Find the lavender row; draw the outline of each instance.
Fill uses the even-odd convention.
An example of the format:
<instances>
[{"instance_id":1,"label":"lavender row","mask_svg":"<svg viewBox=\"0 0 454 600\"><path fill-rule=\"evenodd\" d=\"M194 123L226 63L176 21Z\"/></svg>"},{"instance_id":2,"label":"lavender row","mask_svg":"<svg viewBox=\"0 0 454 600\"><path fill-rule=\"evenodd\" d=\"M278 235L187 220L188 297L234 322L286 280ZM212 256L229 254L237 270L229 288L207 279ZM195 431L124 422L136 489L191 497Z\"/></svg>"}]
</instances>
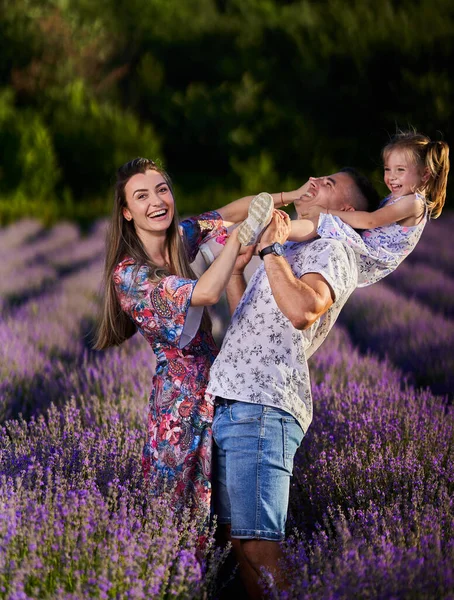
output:
<instances>
[{"instance_id":1,"label":"lavender row","mask_svg":"<svg viewBox=\"0 0 454 600\"><path fill-rule=\"evenodd\" d=\"M270 585L270 595L283 598L316 599L365 597L372 598L450 598L454 587L454 547L452 536L454 521L452 498L454 483L453 443L454 439L453 412L440 398L408 386L397 368L374 357L360 357L352 348L350 339L339 327L311 361L314 407L314 420L295 459L288 529L294 532L287 543L287 576L292 585L289 592L281 596ZM329 369L329 378L322 376Z\"/></svg>"},{"instance_id":2,"label":"lavender row","mask_svg":"<svg viewBox=\"0 0 454 600\"><path fill-rule=\"evenodd\" d=\"M60 273L64 273L75 270L90 264L91 262L104 259L105 251L105 238L107 226L107 221L100 219L92 228L89 235L83 238L76 240L69 244L58 253L50 255L48 259L50 264L57 269Z\"/></svg>"},{"instance_id":3,"label":"lavender row","mask_svg":"<svg viewBox=\"0 0 454 600\"><path fill-rule=\"evenodd\" d=\"M429 223L426 227L417 246L406 260L412 263L423 263L441 271L447 275L454 276L454 250L451 242L454 218L452 214L448 213L441 216L439 220Z\"/></svg>"},{"instance_id":4,"label":"lavender row","mask_svg":"<svg viewBox=\"0 0 454 600\"><path fill-rule=\"evenodd\" d=\"M90 332L92 336L98 306L97 299L102 266L98 263L88 269L65 278L57 288L26 303L5 318L0 325L0 414L4 419L19 413L29 415L72 394L86 394L98 389L106 393L118 391L122 385L129 391L134 389L142 395L147 393L154 367L153 355L146 344L137 346L137 341L132 341L123 348L102 355L88 351ZM413 374L413 379L424 385L430 385L438 392L449 392L452 376L452 322L435 315L431 311L395 294L382 285L356 292L347 305L341 318L348 324L355 339L365 349L372 348L381 355L387 355L406 372ZM129 363L130 355L144 369L129 377L119 371ZM350 372L350 365L343 365L337 370L345 375ZM432 352L438 361L425 360ZM324 374L332 372L331 365L327 365ZM314 360L318 361L323 354L318 353Z\"/></svg>"},{"instance_id":5,"label":"lavender row","mask_svg":"<svg viewBox=\"0 0 454 600\"><path fill-rule=\"evenodd\" d=\"M40 231L39 235L33 236L24 243L20 245L13 244L11 247L4 250L2 266L10 269L17 268L41 261L45 261L70 244L80 239L80 232L78 227L70 223L61 223L56 225L51 229L47 231Z\"/></svg>"},{"instance_id":6,"label":"lavender row","mask_svg":"<svg viewBox=\"0 0 454 600\"><path fill-rule=\"evenodd\" d=\"M423 303L436 313L440 313L450 318L454 316L454 278L446 274L442 271L426 264L418 262L411 263L408 261L401 264L398 269L386 278L385 283L404 296L409 299L413 298Z\"/></svg>"},{"instance_id":7,"label":"lavender row","mask_svg":"<svg viewBox=\"0 0 454 600\"><path fill-rule=\"evenodd\" d=\"M10 251L15 248L19 248L23 244L36 237L44 231L44 227L39 221L32 219L24 219L22 220L3 228L0 228L0 249L2 252L6 251Z\"/></svg>"},{"instance_id":8,"label":"lavender row","mask_svg":"<svg viewBox=\"0 0 454 600\"><path fill-rule=\"evenodd\" d=\"M313 423L296 458L292 488L290 525L301 533L288 543L289 581L294 582L289 598L448 598L454 589L454 547L452 537L454 521L452 498L454 483L453 443L454 433L452 409L428 392L416 392L411 388L402 390L398 380L385 374L379 386L367 385L353 379L338 386L322 383L314 387L315 414Z\"/></svg>"},{"instance_id":9,"label":"lavender row","mask_svg":"<svg viewBox=\"0 0 454 600\"><path fill-rule=\"evenodd\" d=\"M90 267L94 263L100 263L104 260L105 244L101 228L97 228L95 232L82 239L70 240L56 251L53 243L48 246L49 240L46 240L46 248L42 253L34 254L35 262L19 252L14 261L9 261L9 267L0 271L2 275L2 282L0 286L0 295L13 306L38 292L44 292L64 276L73 272ZM33 251L29 249L26 253L33 255ZM99 269L98 277L102 276ZM27 261L33 264L28 266Z\"/></svg>"},{"instance_id":10,"label":"lavender row","mask_svg":"<svg viewBox=\"0 0 454 600\"><path fill-rule=\"evenodd\" d=\"M147 345L138 338L119 349L114 349L101 355L88 351L98 309L97 295L102 268L100 264L95 263L88 269L65 278L50 292L42 294L24 304L6 316L0 324L0 418L4 419L21 413L27 416L38 414L52 402L63 403L73 394L90 394L98 391L101 395L118 392L123 389L143 395L142 382L145 378L149 387L154 369L153 355ZM134 380L124 375L130 361L134 361L142 370Z\"/></svg>"},{"instance_id":11,"label":"lavender row","mask_svg":"<svg viewBox=\"0 0 454 600\"><path fill-rule=\"evenodd\" d=\"M131 425L123 412L118 410L106 400L102 407L87 403L80 410L69 400L63 410L51 409L47 416L26 422L9 421L0 432L0 584L0 598L16 599L41 598L77 599L86 598L165 598L167 594L182 598L201 598L211 586L219 558L212 550L213 536L199 514L174 515L165 496L151 497L151 487L143 480L138 459L142 443L139 430Z\"/></svg>"},{"instance_id":12,"label":"lavender row","mask_svg":"<svg viewBox=\"0 0 454 600\"><path fill-rule=\"evenodd\" d=\"M348 301L340 316L341 323L346 326L353 340L364 350L371 350L383 357L386 356L406 373L410 374L414 382L421 386L430 386L435 393L443 394L452 393L454 386L454 322L435 313L419 302L396 293L383 283L356 291Z\"/></svg>"},{"instance_id":13,"label":"lavender row","mask_svg":"<svg viewBox=\"0 0 454 600\"><path fill-rule=\"evenodd\" d=\"M0 308L2 312L7 310L10 306L18 303L33 295L38 294L57 281L57 271L52 267L48 265L33 265L29 266L16 267L10 270L0 268Z\"/></svg>"},{"instance_id":14,"label":"lavender row","mask_svg":"<svg viewBox=\"0 0 454 600\"><path fill-rule=\"evenodd\" d=\"M58 285L9 312L0 327L0 376L4 418L15 403L14 415L23 401L30 422L7 421L0 434L0 598L140 598L147 597L216 598L214 578L223 559L211 551L213 533L203 528L202 518L172 515L165 498L155 500L141 477L140 458L145 422L146 401L154 368L151 351L137 335L122 348L103 353L91 353L83 333L89 331L95 319L101 267L100 261L62 278ZM412 354L413 345L428 363L426 375L433 384L437 373L426 357L443 350L449 367L450 347L432 345L445 329L449 341L451 321L379 285L355 293L344 311L359 323L350 329L358 339L362 328L364 349L371 340L382 355L397 343L391 336L395 331L402 336L400 350L389 354L392 362L357 353L346 330L338 326L310 362L314 389L314 421L295 460L289 528L298 532L287 544L287 568L291 589L286 598L350 598L354 597L451 598L453 593L453 455L452 411L437 397L405 387L404 373L421 366ZM414 320L421 328L425 323L433 335L420 336ZM270 582L268 591L272 597L280 597ZM51 400L60 405L45 414ZM409 355L413 363L398 361ZM386 335L379 337L382 324Z\"/></svg>"},{"instance_id":15,"label":"lavender row","mask_svg":"<svg viewBox=\"0 0 454 600\"><path fill-rule=\"evenodd\" d=\"M362 357L353 349L346 333L339 329L311 365L314 381L314 421L295 460L289 528L299 531L286 545L288 579L293 583L287 598L378 597L421 598L448 598L452 583L452 539L453 511L450 499L454 482L452 453L453 425L451 410L429 392L402 391L399 371L373 357ZM179 522L166 503L166 498L152 498L141 476L140 457L145 421L145 401L132 394L83 396L30 421L8 421L0 433L0 503L4 519L0 519L0 598L68 598L115 597L134 598L175 596L183 598L216 597L213 579L222 560L211 552L212 532L204 530L202 517ZM330 381L322 381L322 374L330 364ZM271 583L270 595L279 597ZM350 376L345 380L345 366Z\"/></svg>"}]
</instances>

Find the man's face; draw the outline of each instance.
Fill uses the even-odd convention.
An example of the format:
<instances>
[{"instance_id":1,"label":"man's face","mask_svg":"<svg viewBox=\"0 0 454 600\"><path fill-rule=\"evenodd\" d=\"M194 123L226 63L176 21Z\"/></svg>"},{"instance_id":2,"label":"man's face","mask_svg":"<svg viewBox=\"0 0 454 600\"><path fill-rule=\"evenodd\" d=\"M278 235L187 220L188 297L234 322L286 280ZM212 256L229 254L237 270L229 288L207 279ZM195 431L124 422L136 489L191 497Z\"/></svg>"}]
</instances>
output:
<instances>
[{"instance_id":1,"label":"man's face","mask_svg":"<svg viewBox=\"0 0 454 600\"><path fill-rule=\"evenodd\" d=\"M349 206L349 199L354 183L351 178L347 173L340 172L331 175L314 178L312 176L309 180L309 186L307 192L298 200L294 203L298 215L304 207L318 205L330 210L346 210Z\"/></svg>"}]
</instances>

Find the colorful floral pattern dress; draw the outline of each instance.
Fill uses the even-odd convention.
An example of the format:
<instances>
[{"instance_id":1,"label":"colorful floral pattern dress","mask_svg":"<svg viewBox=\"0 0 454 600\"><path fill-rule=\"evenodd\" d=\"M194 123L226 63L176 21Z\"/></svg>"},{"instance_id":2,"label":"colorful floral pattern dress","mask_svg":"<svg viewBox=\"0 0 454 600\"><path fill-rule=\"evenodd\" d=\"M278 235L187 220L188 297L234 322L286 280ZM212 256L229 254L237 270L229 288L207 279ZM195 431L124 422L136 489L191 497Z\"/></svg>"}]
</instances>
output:
<instances>
[{"instance_id":1,"label":"colorful floral pattern dress","mask_svg":"<svg viewBox=\"0 0 454 600\"><path fill-rule=\"evenodd\" d=\"M203 307L190 307L191 297L197 280L190 280L174 275L167 276L157 282L150 281L147 265L138 267L132 258L126 257L117 265L113 276L117 295L122 308L131 318L154 351L157 361L149 405L147 440L144 447L142 460L145 475L152 478L154 491L159 494L164 484L170 484L175 507L180 508L192 500L196 506L209 510L211 494L211 457L213 405L209 396L205 397L210 367L217 353L217 348L210 332L200 328ZM225 238L227 233L220 215L215 211L182 221L181 226L190 261L194 260L200 244L210 238L219 237Z\"/></svg>"},{"instance_id":2,"label":"colorful floral pattern dress","mask_svg":"<svg viewBox=\"0 0 454 600\"><path fill-rule=\"evenodd\" d=\"M358 272L358 287L364 287L377 282L395 270L398 266L411 252L415 247L419 240L427 222L427 210L425 210L424 216L416 226L402 226L397 223L368 230L364 230L360 235L338 217L324 213L320 214L317 232L321 238L331 238L341 240L353 248L357 256ZM380 207L398 202L402 197L391 199L389 195L381 202ZM422 206L426 206L424 197L417 192L416 196L421 202Z\"/></svg>"}]
</instances>

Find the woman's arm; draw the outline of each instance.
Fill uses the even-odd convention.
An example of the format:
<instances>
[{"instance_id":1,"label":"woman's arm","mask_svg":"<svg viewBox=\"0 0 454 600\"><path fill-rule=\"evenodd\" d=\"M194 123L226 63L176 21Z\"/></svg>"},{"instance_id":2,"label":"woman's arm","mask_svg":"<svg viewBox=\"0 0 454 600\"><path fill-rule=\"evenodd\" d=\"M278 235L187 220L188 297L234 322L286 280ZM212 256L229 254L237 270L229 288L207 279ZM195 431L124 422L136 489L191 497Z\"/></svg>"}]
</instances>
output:
<instances>
[{"instance_id":1,"label":"woman's arm","mask_svg":"<svg viewBox=\"0 0 454 600\"><path fill-rule=\"evenodd\" d=\"M241 246L237 238L237 230L235 229L228 238L224 248L217 258L206 271L202 274L194 288L191 299L191 306L210 306L218 302L229 281L235 266L236 260Z\"/></svg>"},{"instance_id":2,"label":"woman's arm","mask_svg":"<svg viewBox=\"0 0 454 600\"><path fill-rule=\"evenodd\" d=\"M244 220L248 215L248 210L250 203L254 196L250 195L238 199L216 210L222 217L226 225L227 226ZM309 186L310 182L309 181L296 190L288 192L282 192L272 193L275 208L281 208L299 199L305 192Z\"/></svg>"},{"instance_id":3,"label":"woman's arm","mask_svg":"<svg viewBox=\"0 0 454 600\"><path fill-rule=\"evenodd\" d=\"M238 256L235 265L232 275L226 288L226 297L230 316L232 316L247 286L246 280L244 274L245 268L252 258L255 249L254 245L246 248L242 247L243 253Z\"/></svg>"},{"instance_id":4,"label":"woman's arm","mask_svg":"<svg viewBox=\"0 0 454 600\"><path fill-rule=\"evenodd\" d=\"M308 208L300 214L304 218L316 219L322 213L328 213L340 218L345 223L356 229L373 229L377 227L390 225L410 217L421 217L421 202L414 194L407 196L392 204L379 209L373 212L360 211L350 210L352 211L327 210L326 208L316 205Z\"/></svg>"}]
</instances>

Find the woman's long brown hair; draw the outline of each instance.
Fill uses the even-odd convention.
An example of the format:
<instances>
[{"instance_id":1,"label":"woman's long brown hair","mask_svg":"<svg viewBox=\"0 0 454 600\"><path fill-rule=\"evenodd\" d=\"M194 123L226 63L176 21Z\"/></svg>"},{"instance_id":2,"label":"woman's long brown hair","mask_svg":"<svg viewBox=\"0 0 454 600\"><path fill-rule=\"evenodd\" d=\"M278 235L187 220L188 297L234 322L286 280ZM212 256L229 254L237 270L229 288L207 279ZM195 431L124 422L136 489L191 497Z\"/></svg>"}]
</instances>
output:
<instances>
[{"instance_id":1,"label":"woman's long brown hair","mask_svg":"<svg viewBox=\"0 0 454 600\"><path fill-rule=\"evenodd\" d=\"M151 281L157 281L170 273L194 280L196 277L190 266L187 252L179 232L179 220L176 205L173 219L166 233L166 244L170 260L170 265L169 269L158 266L152 262L137 234L133 221L127 221L123 215L123 209L127 206L125 191L125 187L130 178L139 173L144 173L149 170L154 170L162 175L174 196L172 183L168 174L151 160L144 158L136 158L118 168L115 187L113 213L106 237L106 255L103 282L104 289L100 319L97 328L93 347L98 350L104 349L115 345L119 345L134 334L137 330L136 326L128 315L122 310L116 294L113 279L113 274L116 267L124 258L129 257L135 261L137 271L141 266L145 265L149 267ZM206 309L201 323L203 328L212 328Z\"/></svg>"}]
</instances>

